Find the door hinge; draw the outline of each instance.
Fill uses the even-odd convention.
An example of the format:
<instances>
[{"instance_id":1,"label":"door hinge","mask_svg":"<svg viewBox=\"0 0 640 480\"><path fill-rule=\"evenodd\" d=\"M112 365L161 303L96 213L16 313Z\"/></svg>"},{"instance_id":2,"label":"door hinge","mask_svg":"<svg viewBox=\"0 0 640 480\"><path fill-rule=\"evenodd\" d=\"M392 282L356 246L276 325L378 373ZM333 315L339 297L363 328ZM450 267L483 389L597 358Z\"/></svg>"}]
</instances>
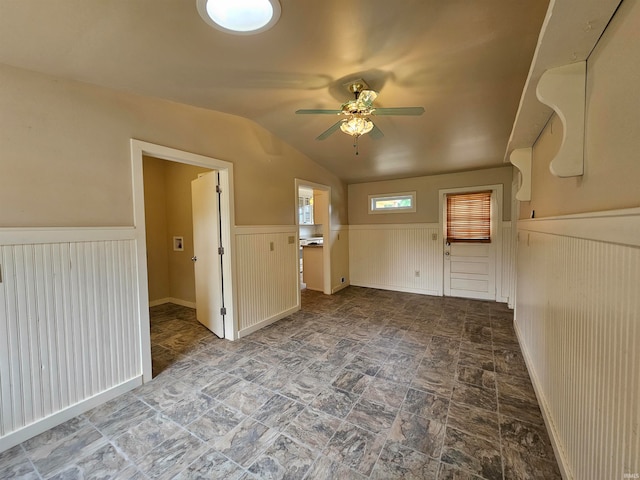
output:
<instances>
[{"instance_id":1,"label":"door hinge","mask_svg":"<svg viewBox=\"0 0 640 480\"><path fill-rule=\"evenodd\" d=\"M228 313L227 312L226 307L221 307L220 310L220 314L224 316Z\"/></svg>"},{"instance_id":2,"label":"door hinge","mask_svg":"<svg viewBox=\"0 0 640 480\"><path fill-rule=\"evenodd\" d=\"M222 189L221 189L220 185L216 185L216 193L222 193Z\"/></svg>"},{"instance_id":3,"label":"door hinge","mask_svg":"<svg viewBox=\"0 0 640 480\"><path fill-rule=\"evenodd\" d=\"M218 247L218 253L219 255L223 255L224 253L224 247Z\"/></svg>"}]
</instances>

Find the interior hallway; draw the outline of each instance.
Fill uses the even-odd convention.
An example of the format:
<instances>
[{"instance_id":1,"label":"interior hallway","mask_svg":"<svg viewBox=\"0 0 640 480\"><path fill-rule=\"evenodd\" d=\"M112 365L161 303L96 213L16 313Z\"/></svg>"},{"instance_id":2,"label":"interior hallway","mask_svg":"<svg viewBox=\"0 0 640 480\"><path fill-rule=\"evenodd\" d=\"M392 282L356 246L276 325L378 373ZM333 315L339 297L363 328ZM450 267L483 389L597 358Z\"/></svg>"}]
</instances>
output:
<instances>
[{"instance_id":1,"label":"interior hallway","mask_svg":"<svg viewBox=\"0 0 640 480\"><path fill-rule=\"evenodd\" d=\"M302 293L303 310L235 343L217 339L196 321L193 310L169 304L151 308L154 381L0 454L0 478L48 479L95 478L141 479L148 478L223 478L227 480L265 478L318 479L548 479L561 478L512 325L512 312L502 304L350 287L330 297L310 290Z\"/></svg>"}]
</instances>

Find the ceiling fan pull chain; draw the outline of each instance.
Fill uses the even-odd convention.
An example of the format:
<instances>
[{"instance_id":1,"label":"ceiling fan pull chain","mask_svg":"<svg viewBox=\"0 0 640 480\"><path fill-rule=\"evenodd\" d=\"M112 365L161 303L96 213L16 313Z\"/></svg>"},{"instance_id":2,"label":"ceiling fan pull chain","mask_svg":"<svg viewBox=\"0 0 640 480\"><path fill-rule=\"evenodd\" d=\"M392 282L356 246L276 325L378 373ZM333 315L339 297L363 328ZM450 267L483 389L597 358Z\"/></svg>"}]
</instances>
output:
<instances>
[{"instance_id":1,"label":"ceiling fan pull chain","mask_svg":"<svg viewBox=\"0 0 640 480\"><path fill-rule=\"evenodd\" d=\"M357 135L355 136L354 137L354 143L353 145L355 149L355 155L359 155L358 146L358 140L359 136Z\"/></svg>"}]
</instances>

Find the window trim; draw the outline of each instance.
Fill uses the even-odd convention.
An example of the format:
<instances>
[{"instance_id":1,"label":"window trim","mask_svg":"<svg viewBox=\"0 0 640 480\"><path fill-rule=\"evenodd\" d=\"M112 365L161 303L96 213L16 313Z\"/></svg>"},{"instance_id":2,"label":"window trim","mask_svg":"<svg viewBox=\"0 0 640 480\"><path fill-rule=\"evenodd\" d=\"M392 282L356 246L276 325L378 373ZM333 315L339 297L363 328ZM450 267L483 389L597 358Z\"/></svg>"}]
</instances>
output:
<instances>
[{"instance_id":1,"label":"window trim","mask_svg":"<svg viewBox=\"0 0 640 480\"><path fill-rule=\"evenodd\" d=\"M368 214L407 213L416 213L416 191L412 191L410 192L403 192L368 195ZM411 198L411 207L402 207L380 208L378 209L374 208L374 202L382 200L391 200L397 199L401 198Z\"/></svg>"}]
</instances>

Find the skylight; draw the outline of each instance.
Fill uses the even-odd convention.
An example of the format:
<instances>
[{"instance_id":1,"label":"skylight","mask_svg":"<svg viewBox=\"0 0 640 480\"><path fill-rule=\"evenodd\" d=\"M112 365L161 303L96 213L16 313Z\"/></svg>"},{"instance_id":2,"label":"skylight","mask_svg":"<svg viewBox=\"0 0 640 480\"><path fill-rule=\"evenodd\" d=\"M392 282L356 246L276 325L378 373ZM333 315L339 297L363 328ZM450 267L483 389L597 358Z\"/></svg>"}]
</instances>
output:
<instances>
[{"instance_id":1,"label":"skylight","mask_svg":"<svg viewBox=\"0 0 640 480\"><path fill-rule=\"evenodd\" d=\"M280 6L277 0L197 0L197 6L200 16L210 25L219 30L234 34L245 35L258 33L269 29L276 23L280 15Z\"/></svg>"}]
</instances>

